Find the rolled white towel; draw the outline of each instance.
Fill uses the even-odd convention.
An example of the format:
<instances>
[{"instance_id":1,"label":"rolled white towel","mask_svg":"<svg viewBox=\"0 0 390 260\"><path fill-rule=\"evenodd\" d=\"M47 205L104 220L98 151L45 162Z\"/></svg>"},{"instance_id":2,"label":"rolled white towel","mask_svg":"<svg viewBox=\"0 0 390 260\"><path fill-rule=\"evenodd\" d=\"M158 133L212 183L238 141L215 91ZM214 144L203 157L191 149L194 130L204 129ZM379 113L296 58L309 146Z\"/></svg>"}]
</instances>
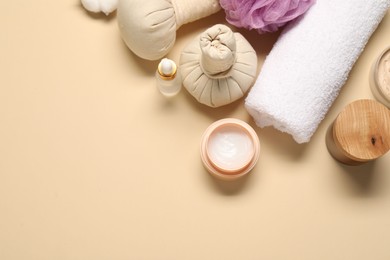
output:
<instances>
[{"instance_id":1,"label":"rolled white towel","mask_svg":"<svg viewBox=\"0 0 390 260\"><path fill-rule=\"evenodd\" d=\"M284 30L266 59L254 86L249 93L245 104L248 111L254 118L257 125L261 127L273 126L280 131L290 133L298 144L308 142L329 109L348 77L349 73L370 37L390 7L390 0L318 0L311 8L303 18L291 24Z\"/></svg>"}]
</instances>

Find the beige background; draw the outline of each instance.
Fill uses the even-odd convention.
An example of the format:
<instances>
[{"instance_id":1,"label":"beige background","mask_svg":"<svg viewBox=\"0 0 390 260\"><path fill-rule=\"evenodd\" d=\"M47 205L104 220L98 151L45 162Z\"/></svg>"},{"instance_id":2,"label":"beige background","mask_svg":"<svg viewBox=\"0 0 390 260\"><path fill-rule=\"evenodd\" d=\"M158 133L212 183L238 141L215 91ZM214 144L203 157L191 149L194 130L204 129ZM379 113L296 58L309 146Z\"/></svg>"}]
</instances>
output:
<instances>
[{"instance_id":1,"label":"beige background","mask_svg":"<svg viewBox=\"0 0 390 260\"><path fill-rule=\"evenodd\" d=\"M243 100L220 109L211 109L199 104L184 90L171 102L162 97L155 87L154 73L157 62L143 61L132 54L121 41L114 14L108 17L87 14L77 1L55 1L51 0L17 1L1 1L0 30L2 34L0 51L0 259L251 259L365 259L390 260L390 153L373 163L358 167L346 167L334 161L327 151L324 140L327 127L344 106L358 98L372 98L368 83L369 68L373 60L390 42L390 12L385 18L355 66L345 87L309 144L299 146L290 137L271 128L256 129L261 141L262 151L260 160L248 178L232 183L217 182L203 168L199 155L199 141L204 130L215 120L226 117L240 118L255 126L243 107ZM215 23L225 23L223 12L180 28L175 48L168 56L178 62L181 49L196 35ZM255 32L241 31L257 50L260 66L278 35L259 35Z\"/></svg>"}]
</instances>

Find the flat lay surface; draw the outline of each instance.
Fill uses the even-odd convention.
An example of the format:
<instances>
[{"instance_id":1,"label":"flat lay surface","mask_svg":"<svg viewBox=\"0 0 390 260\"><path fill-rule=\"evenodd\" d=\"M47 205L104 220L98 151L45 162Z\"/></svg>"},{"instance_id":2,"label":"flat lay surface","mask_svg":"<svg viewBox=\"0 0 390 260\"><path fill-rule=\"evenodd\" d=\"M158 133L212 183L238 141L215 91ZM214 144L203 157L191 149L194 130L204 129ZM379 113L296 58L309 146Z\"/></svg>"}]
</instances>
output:
<instances>
[{"instance_id":1,"label":"flat lay surface","mask_svg":"<svg viewBox=\"0 0 390 260\"><path fill-rule=\"evenodd\" d=\"M132 54L121 39L115 13L108 16L86 12L78 1L4 1L0 3L3 13L0 17L0 29L3 35L0 48L0 260L33 259L194 259L318 259L390 260L390 153L371 163L358 166L346 166L334 160L327 150L325 140L327 129L344 107L358 99L374 99L369 84L369 74L372 62L390 45L390 14L389 10L352 70L346 84L308 144L297 144L292 137L271 128L259 129L245 109L243 98L229 105L213 108L200 104L184 87L176 97L168 99L157 90L155 74L159 61L145 61ZM200 156L200 144L203 133L211 123L224 118L239 118L253 127L260 139L260 158L250 174L236 181L226 182L212 177L203 166ZM227 25L224 12L220 12L182 27L177 31L176 43L167 57L179 64L180 53L198 35L219 22ZM230 27L243 34L258 54L258 72L280 33L264 34Z\"/></svg>"}]
</instances>

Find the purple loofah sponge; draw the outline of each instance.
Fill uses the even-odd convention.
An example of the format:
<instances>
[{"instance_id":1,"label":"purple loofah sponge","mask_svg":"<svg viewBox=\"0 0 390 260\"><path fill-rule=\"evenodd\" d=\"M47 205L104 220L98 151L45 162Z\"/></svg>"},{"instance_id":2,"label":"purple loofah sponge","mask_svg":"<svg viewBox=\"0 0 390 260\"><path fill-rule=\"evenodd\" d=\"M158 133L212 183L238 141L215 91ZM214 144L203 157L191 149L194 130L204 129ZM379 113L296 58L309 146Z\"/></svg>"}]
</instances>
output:
<instances>
[{"instance_id":1,"label":"purple loofah sponge","mask_svg":"<svg viewBox=\"0 0 390 260\"><path fill-rule=\"evenodd\" d=\"M289 21L293 20L306 12L315 2L315 0L220 0L220 4L225 11L227 21L233 25L249 29L256 29L260 33L277 31L281 27L285 25Z\"/></svg>"}]
</instances>

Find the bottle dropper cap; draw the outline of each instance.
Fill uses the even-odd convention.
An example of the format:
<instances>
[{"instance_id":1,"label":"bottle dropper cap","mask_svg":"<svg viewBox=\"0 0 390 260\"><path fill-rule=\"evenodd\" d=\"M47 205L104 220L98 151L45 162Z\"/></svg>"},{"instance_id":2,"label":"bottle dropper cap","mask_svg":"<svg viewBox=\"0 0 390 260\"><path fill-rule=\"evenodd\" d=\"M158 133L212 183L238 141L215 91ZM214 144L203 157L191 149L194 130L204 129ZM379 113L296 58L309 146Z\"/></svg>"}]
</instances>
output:
<instances>
[{"instance_id":1,"label":"bottle dropper cap","mask_svg":"<svg viewBox=\"0 0 390 260\"><path fill-rule=\"evenodd\" d=\"M177 67L174 61L173 61L169 59L166 58L162 59L158 66L158 70L157 70L161 78L165 80L171 80L175 78L177 70Z\"/></svg>"}]
</instances>

